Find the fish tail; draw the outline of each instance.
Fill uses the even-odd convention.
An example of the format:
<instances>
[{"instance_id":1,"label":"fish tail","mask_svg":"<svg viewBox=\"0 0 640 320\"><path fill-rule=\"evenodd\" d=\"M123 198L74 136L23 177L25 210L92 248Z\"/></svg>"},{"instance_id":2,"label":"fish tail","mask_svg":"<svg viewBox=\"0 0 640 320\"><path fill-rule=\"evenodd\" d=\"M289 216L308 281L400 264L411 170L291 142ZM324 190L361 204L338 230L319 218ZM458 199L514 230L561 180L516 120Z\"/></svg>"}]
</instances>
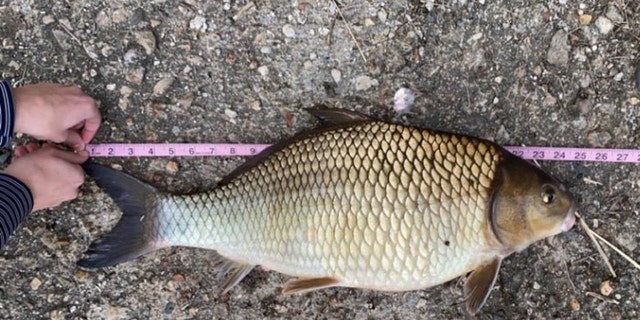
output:
<instances>
[{"instance_id":1,"label":"fish tail","mask_svg":"<svg viewBox=\"0 0 640 320\"><path fill-rule=\"evenodd\" d=\"M133 259L147 253L167 246L159 237L157 230L157 206L160 195L154 188L125 173L90 162L83 165L84 170L96 183L100 187L105 190L116 203L122 211L122 216L117 224L111 231L92 243L82 259L77 262L78 266L85 268L99 268L113 265Z\"/></svg>"}]
</instances>

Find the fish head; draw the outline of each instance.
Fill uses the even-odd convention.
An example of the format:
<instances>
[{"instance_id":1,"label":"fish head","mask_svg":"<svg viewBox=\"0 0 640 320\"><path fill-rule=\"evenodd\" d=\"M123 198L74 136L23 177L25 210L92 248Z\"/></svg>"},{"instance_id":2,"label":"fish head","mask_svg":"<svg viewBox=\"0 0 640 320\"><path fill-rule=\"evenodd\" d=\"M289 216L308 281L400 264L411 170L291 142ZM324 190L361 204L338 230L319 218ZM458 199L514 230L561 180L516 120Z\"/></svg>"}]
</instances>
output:
<instances>
[{"instance_id":1,"label":"fish head","mask_svg":"<svg viewBox=\"0 0 640 320\"><path fill-rule=\"evenodd\" d=\"M573 196L565 185L538 167L524 160L514 156L508 155L500 166L500 177L496 183L497 185L492 198L492 211L490 215L492 230L500 242L509 249L516 251L520 251L532 243L568 230L575 224L575 202Z\"/></svg>"}]
</instances>

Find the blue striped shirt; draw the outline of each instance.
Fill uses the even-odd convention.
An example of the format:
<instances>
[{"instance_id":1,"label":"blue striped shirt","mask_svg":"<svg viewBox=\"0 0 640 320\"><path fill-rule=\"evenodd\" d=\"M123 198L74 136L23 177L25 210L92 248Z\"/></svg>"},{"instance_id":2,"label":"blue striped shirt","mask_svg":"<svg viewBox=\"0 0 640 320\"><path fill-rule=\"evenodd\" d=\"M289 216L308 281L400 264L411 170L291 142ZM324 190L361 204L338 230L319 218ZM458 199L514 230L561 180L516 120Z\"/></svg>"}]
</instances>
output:
<instances>
[{"instance_id":1,"label":"blue striped shirt","mask_svg":"<svg viewBox=\"0 0 640 320\"><path fill-rule=\"evenodd\" d=\"M31 192L26 185L14 177L4 174L0 174L0 248L4 246L9 237L18 226L22 223L33 208L33 201Z\"/></svg>"},{"instance_id":2,"label":"blue striped shirt","mask_svg":"<svg viewBox=\"0 0 640 320\"><path fill-rule=\"evenodd\" d=\"M24 183L13 177L5 174L0 173L0 248L2 248L10 236L19 225L33 209L33 198L29 189ZM4 81L0 81L0 147L7 147L13 134L15 118L15 111L13 98L11 88L8 82Z\"/></svg>"},{"instance_id":3,"label":"blue striped shirt","mask_svg":"<svg viewBox=\"0 0 640 320\"><path fill-rule=\"evenodd\" d=\"M11 88L8 82L4 81L0 81L0 147L7 147L11 138L13 134L14 126L14 114L15 116L14 103Z\"/></svg>"}]
</instances>

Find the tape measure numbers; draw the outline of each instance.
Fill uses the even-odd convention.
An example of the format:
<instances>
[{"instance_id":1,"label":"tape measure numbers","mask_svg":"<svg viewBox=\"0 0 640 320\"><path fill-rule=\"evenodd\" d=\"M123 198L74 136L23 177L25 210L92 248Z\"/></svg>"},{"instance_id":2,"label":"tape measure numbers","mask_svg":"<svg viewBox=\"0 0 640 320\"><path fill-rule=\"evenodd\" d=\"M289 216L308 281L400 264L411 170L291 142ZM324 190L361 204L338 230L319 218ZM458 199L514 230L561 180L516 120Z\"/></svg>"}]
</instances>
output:
<instances>
[{"instance_id":1,"label":"tape measure numbers","mask_svg":"<svg viewBox=\"0 0 640 320\"><path fill-rule=\"evenodd\" d=\"M256 155L269 146L266 144L216 144L180 143L134 143L130 144L126 143L121 144L115 143L113 144L91 144L87 146L90 156L95 157L173 157L228 156L245 156Z\"/></svg>"},{"instance_id":2,"label":"tape measure numbers","mask_svg":"<svg viewBox=\"0 0 640 320\"><path fill-rule=\"evenodd\" d=\"M268 144L229 144L213 143L209 144L191 143L121 143L87 145L87 149L92 157L190 157L213 156L247 156L256 155L269 146ZM640 163L640 150L628 149L571 148L553 147L542 147L528 146L524 147L514 146L506 146L507 150L525 159L534 160L573 161L606 162Z\"/></svg>"}]
</instances>

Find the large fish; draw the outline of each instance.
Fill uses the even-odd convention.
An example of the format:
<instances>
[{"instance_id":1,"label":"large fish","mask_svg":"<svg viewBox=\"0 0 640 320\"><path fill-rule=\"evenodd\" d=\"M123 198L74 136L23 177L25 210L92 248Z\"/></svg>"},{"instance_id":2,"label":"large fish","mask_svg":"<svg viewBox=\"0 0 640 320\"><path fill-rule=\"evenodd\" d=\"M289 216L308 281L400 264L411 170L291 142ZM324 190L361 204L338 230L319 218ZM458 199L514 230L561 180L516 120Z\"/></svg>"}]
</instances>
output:
<instances>
[{"instance_id":1,"label":"large fish","mask_svg":"<svg viewBox=\"0 0 640 320\"><path fill-rule=\"evenodd\" d=\"M513 155L495 143L474 137L411 127L374 120L357 113L336 109L310 109L311 113L326 121L320 128L303 133L269 148L240 167L210 192L186 195L168 195L126 174L95 164L85 164L85 170L118 204L124 214L113 230L91 245L79 266L89 268L111 266L168 246L186 246L216 250L229 279L220 287L225 293L240 281L257 265L295 277L284 284L283 293L288 294L338 286L394 291L414 290L434 286L471 272L463 287L468 312L475 315L484 303L494 284L502 259L534 242L570 229L575 222L573 198L564 185L534 165Z\"/></svg>"}]
</instances>

